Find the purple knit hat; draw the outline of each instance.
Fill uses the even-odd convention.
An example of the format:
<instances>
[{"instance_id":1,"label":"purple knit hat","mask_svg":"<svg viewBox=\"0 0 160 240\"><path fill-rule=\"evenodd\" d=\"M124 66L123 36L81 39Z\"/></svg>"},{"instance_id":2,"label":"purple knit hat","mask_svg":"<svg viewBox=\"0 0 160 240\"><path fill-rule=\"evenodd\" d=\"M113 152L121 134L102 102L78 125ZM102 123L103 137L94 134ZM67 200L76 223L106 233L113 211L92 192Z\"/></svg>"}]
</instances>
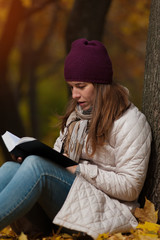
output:
<instances>
[{"instance_id":1,"label":"purple knit hat","mask_svg":"<svg viewBox=\"0 0 160 240\"><path fill-rule=\"evenodd\" d=\"M71 49L67 57L66 57L64 69L64 76L66 81L72 81L87 82L103 84L111 84L112 82L112 77L113 73L112 68L112 64L106 49L102 43L96 40L89 41L85 39L77 39L79 40L75 40L72 44Z\"/></svg>"}]
</instances>

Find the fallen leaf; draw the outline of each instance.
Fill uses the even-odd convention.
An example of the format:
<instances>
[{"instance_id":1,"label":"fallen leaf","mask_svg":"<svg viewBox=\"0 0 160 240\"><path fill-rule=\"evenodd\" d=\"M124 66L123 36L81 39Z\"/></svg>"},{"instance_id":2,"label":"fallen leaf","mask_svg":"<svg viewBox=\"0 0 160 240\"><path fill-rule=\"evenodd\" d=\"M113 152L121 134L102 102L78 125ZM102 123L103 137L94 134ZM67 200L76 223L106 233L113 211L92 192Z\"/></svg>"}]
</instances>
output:
<instances>
[{"instance_id":1,"label":"fallen leaf","mask_svg":"<svg viewBox=\"0 0 160 240\"><path fill-rule=\"evenodd\" d=\"M21 234L18 238L18 240L28 240L27 236L23 233L21 233Z\"/></svg>"},{"instance_id":2,"label":"fallen leaf","mask_svg":"<svg viewBox=\"0 0 160 240\"><path fill-rule=\"evenodd\" d=\"M4 239L7 239L5 238L10 239L8 238L13 239L17 239L17 236L11 228L12 227L8 226L7 227L0 231L0 239L2 240L4 236Z\"/></svg>"},{"instance_id":3,"label":"fallen leaf","mask_svg":"<svg viewBox=\"0 0 160 240\"><path fill-rule=\"evenodd\" d=\"M95 240L104 240L108 239L109 235L108 233L102 233L104 234L99 234L98 238Z\"/></svg>"},{"instance_id":4,"label":"fallen leaf","mask_svg":"<svg viewBox=\"0 0 160 240\"><path fill-rule=\"evenodd\" d=\"M52 239L59 240L73 240L72 236L68 234L64 233L62 234L58 235L60 236L56 236Z\"/></svg>"},{"instance_id":5,"label":"fallen leaf","mask_svg":"<svg viewBox=\"0 0 160 240\"><path fill-rule=\"evenodd\" d=\"M138 220L142 223L149 222L153 223L157 223L158 217L158 211L155 211L155 209L154 204L150 202L150 201L146 199L145 202L145 204L143 209L141 208L136 208L135 212L134 214L137 219L138 217Z\"/></svg>"}]
</instances>

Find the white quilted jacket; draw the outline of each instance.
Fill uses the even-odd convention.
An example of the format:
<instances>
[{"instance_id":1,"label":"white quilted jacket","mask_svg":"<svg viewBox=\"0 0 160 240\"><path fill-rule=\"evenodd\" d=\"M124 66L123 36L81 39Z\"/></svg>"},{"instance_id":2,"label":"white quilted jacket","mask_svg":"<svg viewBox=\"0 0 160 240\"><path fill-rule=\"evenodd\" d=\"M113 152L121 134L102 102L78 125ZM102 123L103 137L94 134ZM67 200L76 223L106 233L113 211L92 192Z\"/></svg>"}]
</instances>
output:
<instances>
[{"instance_id":1,"label":"white quilted jacket","mask_svg":"<svg viewBox=\"0 0 160 240\"><path fill-rule=\"evenodd\" d=\"M122 117L115 121L111 133L109 144L107 144L95 153L91 160L87 155L85 149L85 143L83 148L79 167L80 165L80 173L76 178L73 184L65 202L53 221L54 223L68 228L87 233L95 239L100 233L121 231L125 232L137 226L137 222L132 213L137 205L136 201L143 186L146 175L150 152L151 138L151 131L144 115L132 104L131 104L130 108L124 113ZM61 133L54 146L54 150L61 151L63 140L63 135Z\"/></svg>"}]
</instances>

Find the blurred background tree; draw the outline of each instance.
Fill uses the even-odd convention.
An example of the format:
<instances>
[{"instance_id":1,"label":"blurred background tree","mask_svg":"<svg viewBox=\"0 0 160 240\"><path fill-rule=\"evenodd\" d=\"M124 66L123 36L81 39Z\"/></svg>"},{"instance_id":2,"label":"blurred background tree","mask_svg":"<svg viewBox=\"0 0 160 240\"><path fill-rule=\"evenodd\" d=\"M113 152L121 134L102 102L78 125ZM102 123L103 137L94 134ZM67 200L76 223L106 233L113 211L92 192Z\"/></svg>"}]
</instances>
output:
<instances>
[{"instance_id":1,"label":"blurred background tree","mask_svg":"<svg viewBox=\"0 0 160 240\"><path fill-rule=\"evenodd\" d=\"M57 115L62 115L66 105L68 97L68 92L63 75L63 66L65 55L69 51L71 43L74 39L84 37L90 40L93 39L101 40L106 46L112 59L114 71L114 76L115 80L125 85L129 88L132 100L137 106L141 108L144 72L145 51L150 5L150 0L136 0L133 2L125 0L94 0L90 1L82 0L6 0L0 0L0 103L0 111L1 115L0 122L0 135L8 130L19 136L30 135L40 139L52 146L55 140L58 135L59 129L57 125L59 122ZM5 153L5 159L9 157L3 147L3 143L1 141L1 154L3 149Z\"/></svg>"}]
</instances>

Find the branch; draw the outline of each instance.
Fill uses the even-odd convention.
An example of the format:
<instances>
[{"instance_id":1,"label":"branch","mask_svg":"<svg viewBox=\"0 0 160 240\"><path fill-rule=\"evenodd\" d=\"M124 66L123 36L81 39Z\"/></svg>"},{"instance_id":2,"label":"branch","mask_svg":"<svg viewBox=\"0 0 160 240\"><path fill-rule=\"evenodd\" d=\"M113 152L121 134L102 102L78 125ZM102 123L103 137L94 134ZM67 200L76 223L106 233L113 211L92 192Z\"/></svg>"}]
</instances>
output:
<instances>
[{"instance_id":1,"label":"branch","mask_svg":"<svg viewBox=\"0 0 160 240\"><path fill-rule=\"evenodd\" d=\"M47 0L45 1L39 6L33 8L27 12L24 18L27 18L36 13L42 10L50 4L52 4L57 1L59 0Z\"/></svg>"},{"instance_id":2,"label":"branch","mask_svg":"<svg viewBox=\"0 0 160 240\"><path fill-rule=\"evenodd\" d=\"M53 13L49 29L39 48L36 50L34 55L39 57L39 53L40 55L41 53L46 46L51 36L51 34L52 36L54 32L53 29L56 24L57 20L58 14L57 14L60 7L58 3L56 6L56 8L54 14Z\"/></svg>"}]
</instances>

